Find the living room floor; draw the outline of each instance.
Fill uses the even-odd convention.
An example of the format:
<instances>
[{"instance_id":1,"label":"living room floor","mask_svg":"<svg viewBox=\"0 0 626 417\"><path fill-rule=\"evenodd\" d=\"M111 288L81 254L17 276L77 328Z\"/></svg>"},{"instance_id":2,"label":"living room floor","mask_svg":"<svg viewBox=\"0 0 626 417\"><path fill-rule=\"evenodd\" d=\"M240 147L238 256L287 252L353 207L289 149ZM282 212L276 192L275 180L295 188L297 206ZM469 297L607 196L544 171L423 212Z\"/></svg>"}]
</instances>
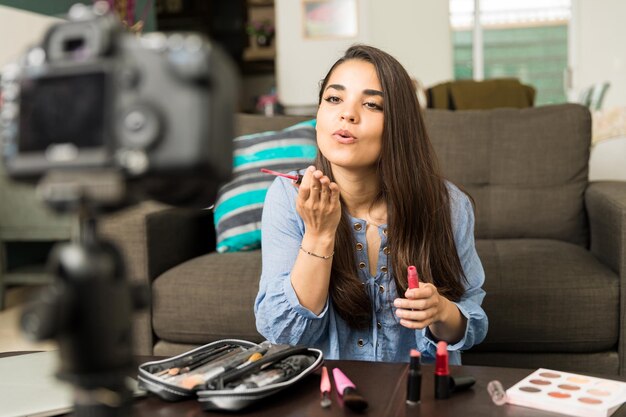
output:
<instances>
[{"instance_id":1,"label":"living room floor","mask_svg":"<svg viewBox=\"0 0 626 417\"><path fill-rule=\"evenodd\" d=\"M34 286L18 286L9 288L5 294L5 308L0 313L0 352L21 351L33 351L52 350L57 349L56 342L51 341L43 342L33 342L27 339L19 328L19 320L23 305L39 288Z\"/></svg>"}]
</instances>

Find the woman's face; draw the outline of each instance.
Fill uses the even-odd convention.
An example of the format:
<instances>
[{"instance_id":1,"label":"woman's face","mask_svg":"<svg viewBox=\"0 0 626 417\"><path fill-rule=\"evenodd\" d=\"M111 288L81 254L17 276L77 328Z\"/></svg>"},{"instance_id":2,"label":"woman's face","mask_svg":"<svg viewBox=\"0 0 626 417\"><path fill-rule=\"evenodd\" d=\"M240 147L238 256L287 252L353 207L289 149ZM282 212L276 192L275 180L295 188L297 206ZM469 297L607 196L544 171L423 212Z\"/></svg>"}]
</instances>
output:
<instances>
[{"instance_id":1,"label":"woman's face","mask_svg":"<svg viewBox=\"0 0 626 417\"><path fill-rule=\"evenodd\" d=\"M376 165L381 151L383 126L383 100L382 89L374 66L370 63L360 60L349 60L334 68L322 93L322 99L317 114L317 143L322 154L329 160L332 165L348 169L359 169L372 167Z\"/></svg>"}]
</instances>

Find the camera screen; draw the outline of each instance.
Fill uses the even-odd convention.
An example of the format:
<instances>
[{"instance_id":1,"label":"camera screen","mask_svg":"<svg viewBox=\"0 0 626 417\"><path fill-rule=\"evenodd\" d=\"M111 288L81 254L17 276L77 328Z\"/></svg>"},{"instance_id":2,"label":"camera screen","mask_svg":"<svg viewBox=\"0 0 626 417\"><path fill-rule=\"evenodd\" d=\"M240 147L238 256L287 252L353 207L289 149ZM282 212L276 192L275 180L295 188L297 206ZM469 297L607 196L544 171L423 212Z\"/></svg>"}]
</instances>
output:
<instances>
[{"instance_id":1,"label":"camera screen","mask_svg":"<svg viewBox=\"0 0 626 417\"><path fill-rule=\"evenodd\" d=\"M21 86L20 115L20 136L18 146L20 152L44 152L50 145L71 143L80 149L102 147L104 143L105 125L105 73L95 73L53 77L25 80Z\"/></svg>"}]
</instances>

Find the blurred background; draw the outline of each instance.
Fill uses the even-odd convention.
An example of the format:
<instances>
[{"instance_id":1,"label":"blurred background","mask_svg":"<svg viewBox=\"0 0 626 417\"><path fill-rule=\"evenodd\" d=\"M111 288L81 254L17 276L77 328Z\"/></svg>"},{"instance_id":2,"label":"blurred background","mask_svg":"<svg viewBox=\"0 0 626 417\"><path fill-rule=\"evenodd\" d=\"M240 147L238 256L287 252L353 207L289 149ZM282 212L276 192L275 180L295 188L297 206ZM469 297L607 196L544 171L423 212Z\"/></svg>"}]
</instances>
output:
<instances>
[{"instance_id":1,"label":"blurred background","mask_svg":"<svg viewBox=\"0 0 626 417\"><path fill-rule=\"evenodd\" d=\"M396 0L181 0L108 0L132 30L147 32L157 30L190 30L203 32L227 49L238 64L243 82L240 109L245 112L263 112L266 104L278 104L271 110L295 114L310 114L314 112L318 83L331 63L351 44L361 42L380 47L396 56L424 89L445 82L468 79L480 80L513 78L536 89L534 105L584 101L586 94L602 95L599 106L626 106L626 51L618 40L626 37L626 26L622 24L626 11L624 0ZM35 0L0 0L0 65L13 58L27 45L38 39L49 24L60 18L76 0L57 0L50 2Z\"/></svg>"},{"instance_id":2,"label":"blurred background","mask_svg":"<svg viewBox=\"0 0 626 417\"><path fill-rule=\"evenodd\" d=\"M577 102L590 108L593 122L589 179L626 180L626 170L623 161L626 156L626 50L618 39L626 39L626 0L221 0L107 0L129 30L138 34L156 31L197 31L205 34L225 48L235 61L242 80L239 111L245 113L315 115L318 84L330 66L353 43L366 43L382 48L396 57L413 76L422 106L457 109L499 105L469 102L467 97L506 95L522 92L524 99L515 103L518 107ZM9 184L2 173L0 179L0 351L51 348L51 344L33 345L22 339L16 327L18 314L16 309L38 285L49 282L43 266L50 248L56 241L68 239L71 223L68 218L53 217L35 198L32 188L17 184ZM62 21L69 8L77 0L0 0L0 67L21 55L26 47L40 40L49 25ZM437 97L452 97L456 100L437 101Z\"/></svg>"}]
</instances>

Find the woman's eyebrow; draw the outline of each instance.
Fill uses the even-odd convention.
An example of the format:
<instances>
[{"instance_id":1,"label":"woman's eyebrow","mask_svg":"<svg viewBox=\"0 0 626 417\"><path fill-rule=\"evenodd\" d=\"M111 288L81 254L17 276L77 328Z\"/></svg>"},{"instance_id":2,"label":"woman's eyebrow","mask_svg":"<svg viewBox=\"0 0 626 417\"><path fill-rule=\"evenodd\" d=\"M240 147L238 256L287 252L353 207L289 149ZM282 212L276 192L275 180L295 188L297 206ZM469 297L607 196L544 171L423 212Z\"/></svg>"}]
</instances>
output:
<instances>
[{"instance_id":1,"label":"woman's eyebrow","mask_svg":"<svg viewBox=\"0 0 626 417\"><path fill-rule=\"evenodd\" d=\"M363 94L369 96L383 96L383 92L378 90L372 89L365 89L364 91L363 89ZM331 84L326 87L326 91L327 90L331 88L341 91L345 91L346 87L342 85L338 84Z\"/></svg>"},{"instance_id":2,"label":"woman's eyebrow","mask_svg":"<svg viewBox=\"0 0 626 417\"><path fill-rule=\"evenodd\" d=\"M346 90L345 86L338 84L331 84L326 87L326 91L327 90L331 88L342 91Z\"/></svg>"},{"instance_id":3,"label":"woman's eyebrow","mask_svg":"<svg viewBox=\"0 0 626 417\"><path fill-rule=\"evenodd\" d=\"M383 96L383 92L378 90L372 89L366 89L362 91L364 95L373 96Z\"/></svg>"}]
</instances>

